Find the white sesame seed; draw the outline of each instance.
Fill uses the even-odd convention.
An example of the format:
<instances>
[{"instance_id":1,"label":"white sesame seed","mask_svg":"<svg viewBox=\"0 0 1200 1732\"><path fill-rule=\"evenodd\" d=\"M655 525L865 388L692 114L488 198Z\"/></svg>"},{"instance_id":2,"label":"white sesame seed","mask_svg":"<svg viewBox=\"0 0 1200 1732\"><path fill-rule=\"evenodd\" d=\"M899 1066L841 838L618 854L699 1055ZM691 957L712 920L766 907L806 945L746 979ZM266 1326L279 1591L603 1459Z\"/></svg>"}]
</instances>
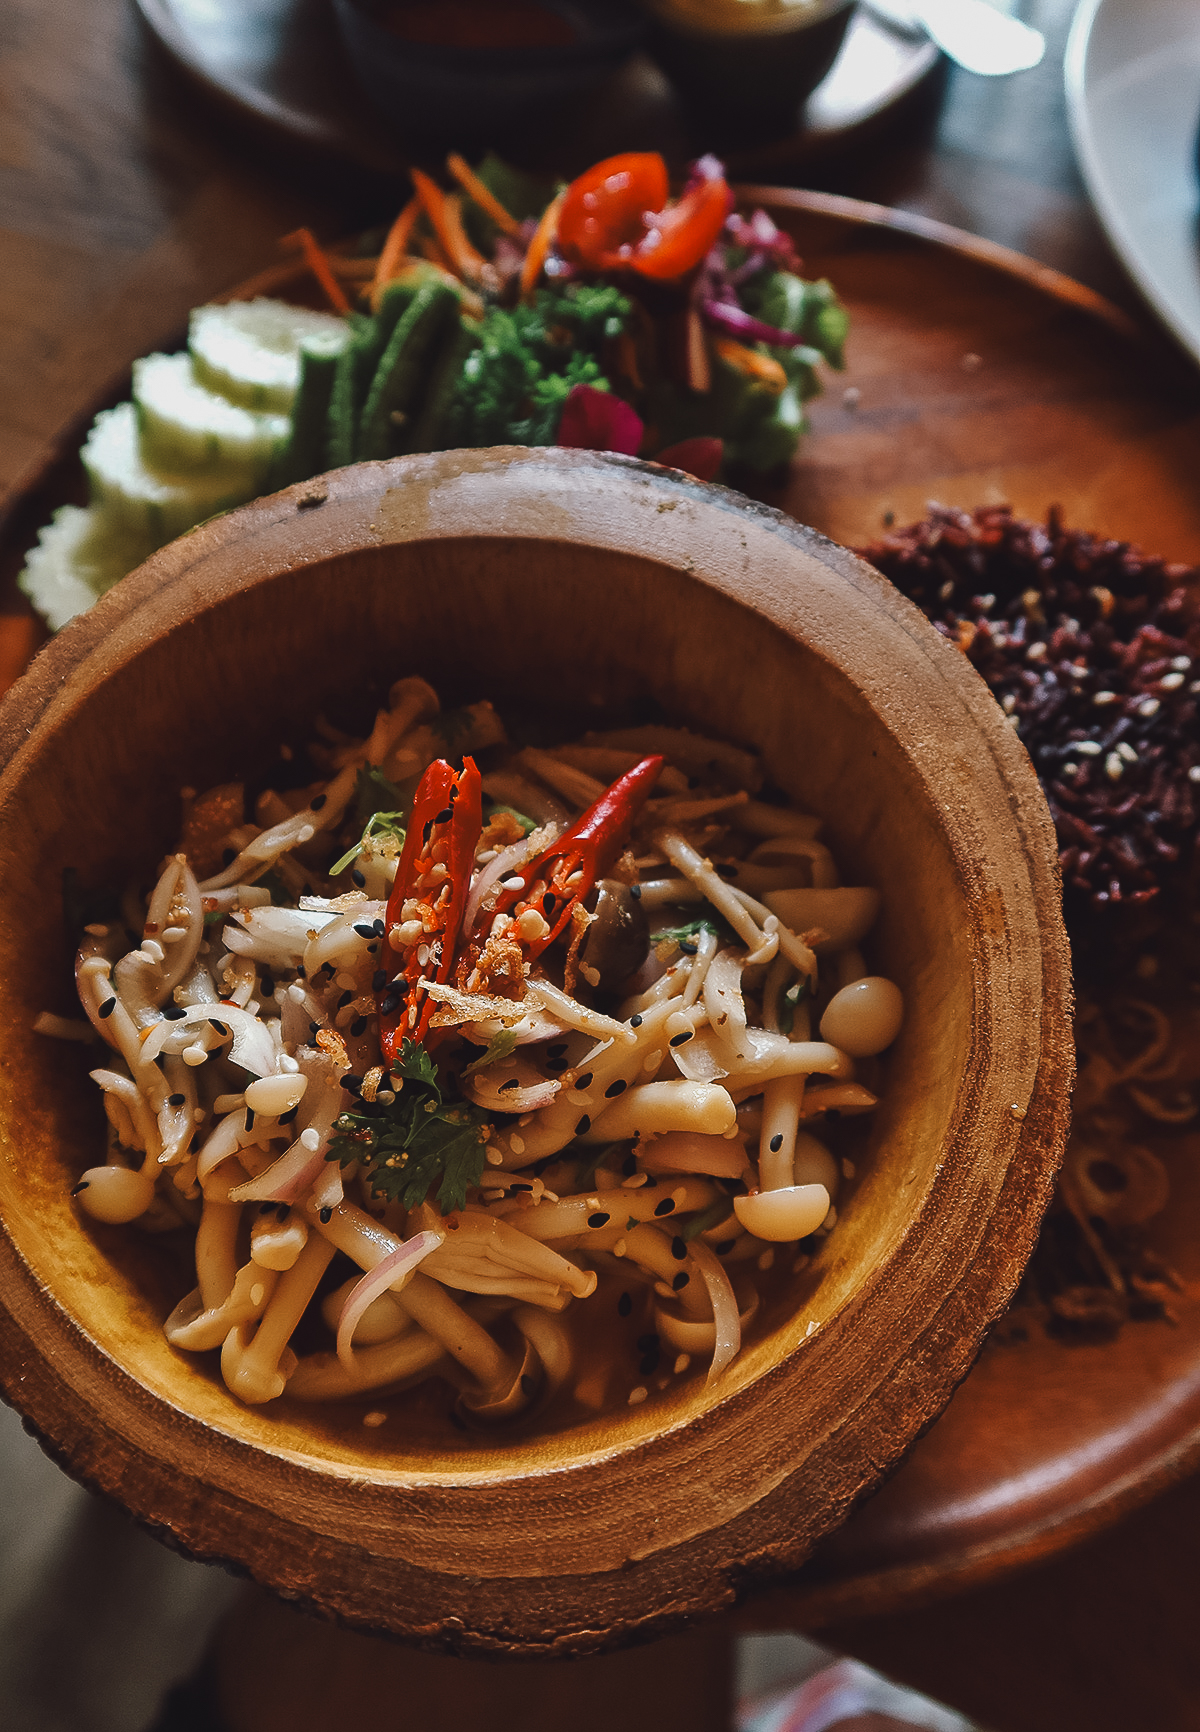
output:
<instances>
[{"instance_id":1,"label":"white sesame seed","mask_svg":"<svg viewBox=\"0 0 1200 1732\"><path fill-rule=\"evenodd\" d=\"M1174 671L1166 674L1162 677L1159 683L1162 690L1174 691L1184 684L1184 673L1180 671Z\"/></svg>"},{"instance_id":2,"label":"white sesame seed","mask_svg":"<svg viewBox=\"0 0 1200 1732\"><path fill-rule=\"evenodd\" d=\"M524 878L519 875L514 875L502 880L501 881L501 886L505 891L516 892L523 891L526 887L526 882Z\"/></svg>"},{"instance_id":3,"label":"white sesame seed","mask_svg":"<svg viewBox=\"0 0 1200 1732\"><path fill-rule=\"evenodd\" d=\"M648 1389L644 1386L639 1386L631 1390L628 1399L628 1405L639 1405L647 1399L648 1395Z\"/></svg>"},{"instance_id":4,"label":"white sesame seed","mask_svg":"<svg viewBox=\"0 0 1200 1732\"><path fill-rule=\"evenodd\" d=\"M691 1356L685 1352L679 1354L674 1363L673 1368L675 1375L681 1375L689 1368L691 1361Z\"/></svg>"},{"instance_id":5,"label":"white sesame seed","mask_svg":"<svg viewBox=\"0 0 1200 1732\"><path fill-rule=\"evenodd\" d=\"M369 1428L378 1428L386 1422L387 1415L384 1411L373 1410L363 1415L362 1424Z\"/></svg>"},{"instance_id":6,"label":"white sesame seed","mask_svg":"<svg viewBox=\"0 0 1200 1732\"><path fill-rule=\"evenodd\" d=\"M1105 762L1105 771L1109 778L1114 781L1119 780L1123 772L1123 762L1116 752L1110 752L1107 756Z\"/></svg>"},{"instance_id":7,"label":"white sesame seed","mask_svg":"<svg viewBox=\"0 0 1200 1732\"><path fill-rule=\"evenodd\" d=\"M101 939L107 937L108 933L108 927L103 924L88 924L84 930L89 935Z\"/></svg>"},{"instance_id":8,"label":"white sesame seed","mask_svg":"<svg viewBox=\"0 0 1200 1732\"><path fill-rule=\"evenodd\" d=\"M1172 669L1182 672L1186 672L1190 669L1192 661L1191 657L1187 655L1181 655L1171 659L1171 664Z\"/></svg>"},{"instance_id":9,"label":"white sesame seed","mask_svg":"<svg viewBox=\"0 0 1200 1732\"><path fill-rule=\"evenodd\" d=\"M316 1152L320 1146L320 1136L316 1129L309 1127L300 1134L299 1141L303 1147L311 1153Z\"/></svg>"},{"instance_id":10,"label":"white sesame seed","mask_svg":"<svg viewBox=\"0 0 1200 1732\"><path fill-rule=\"evenodd\" d=\"M1094 693L1092 701L1095 706L1100 707L1104 707L1117 701L1117 693L1107 690Z\"/></svg>"},{"instance_id":11,"label":"white sesame seed","mask_svg":"<svg viewBox=\"0 0 1200 1732\"><path fill-rule=\"evenodd\" d=\"M1138 761L1137 754L1133 747L1123 740L1116 748L1118 754L1126 763L1133 763Z\"/></svg>"},{"instance_id":12,"label":"white sesame seed","mask_svg":"<svg viewBox=\"0 0 1200 1732\"><path fill-rule=\"evenodd\" d=\"M1160 701L1153 697L1146 697L1137 706L1137 712L1139 716L1147 719L1156 715L1160 707Z\"/></svg>"},{"instance_id":13,"label":"white sesame seed","mask_svg":"<svg viewBox=\"0 0 1200 1732\"><path fill-rule=\"evenodd\" d=\"M1189 780L1200 783L1200 764L1193 764L1188 771Z\"/></svg>"},{"instance_id":14,"label":"white sesame seed","mask_svg":"<svg viewBox=\"0 0 1200 1732\"><path fill-rule=\"evenodd\" d=\"M1037 661L1045 658L1047 651L1046 644L1039 640L1030 644L1026 652L1026 659L1030 661Z\"/></svg>"},{"instance_id":15,"label":"white sesame seed","mask_svg":"<svg viewBox=\"0 0 1200 1732\"><path fill-rule=\"evenodd\" d=\"M1071 749L1085 756L1095 756L1100 754L1102 747L1096 740L1083 740L1073 743Z\"/></svg>"},{"instance_id":16,"label":"white sesame seed","mask_svg":"<svg viewBox=\"0 0 1200 1732\"><path fill-rule=\"evenodd\" d=\"M1009 693L1004 696L1002 700L1002 707L1006 715L1011 715L1015 709L1017 700L1015 694Z\"/></svg>"}]
</instances>

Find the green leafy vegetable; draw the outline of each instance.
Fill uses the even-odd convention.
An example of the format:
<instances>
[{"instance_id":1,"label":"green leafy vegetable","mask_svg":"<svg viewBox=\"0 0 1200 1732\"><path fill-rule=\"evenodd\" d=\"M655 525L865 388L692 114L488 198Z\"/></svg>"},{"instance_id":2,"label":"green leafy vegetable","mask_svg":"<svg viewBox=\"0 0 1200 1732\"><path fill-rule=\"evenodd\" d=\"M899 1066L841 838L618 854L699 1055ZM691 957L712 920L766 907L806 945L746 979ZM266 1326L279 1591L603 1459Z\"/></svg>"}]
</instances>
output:
<instances>
[{"instance_id":1,"label":"green leafy vegetable","mask_svg":"<svg viewBox=\"0 0 1200 1732\"><path fill-rule=\"evenodd\" d=\"M424 1047L406 1038L402 1043L399 1061L394 1064L391 1084L396 1096L391 1103L361 1101L356 1109L342 1114L336 1122L327 1157L345 1166L359 1161L372 1193L410 1209L422 1203L437 1183L437 1203L444 1215L465 1205L468 1190L479 1183L485 1164L484 1127L491 1123L483 1110L463 1102L445 1102L436 1068Z\"/></svg>"},{"instance_id":2,"label":"green leafy vegetable","mask_svg":"<svg viewBox=\"0 0 1200 1732\"><path fill-rule=\"evenodd\" d=\"M812 994L812 981L810 976L805 975L783 994L779 1015L779 1032L789 1034L793 1031L796 1008Z\"/></svg>"},{"instance_id":3,"label":"green leafy vegetable","mask_svg":"<svg viewBox=\"0 0 1200 1732\"><path fill-rule=\"evenodd\" d=\"M695 940L701 932L710 932L722 942L731 940L734 936L727 923L718 916L705 915L683 924L653 933L650 941L652 945L673 941L690 954L695 954Z\"/></svg>"},{"instance_id":4,"label":"green leafy vegetable","mask_svg":"<svg viewBox=\"0 0 1200 1732\"><path fill-rule=\"evenodd\" d=\"M329 877L336 877L347 869L361 854L366 843L373 838L391 837L402 847L405 838L404 811L377 811L368 818L361 837L329 870Z\"/></svg>"},{"instance_id":5,"label":"green leafy vegetable","mask_svg":"<svg viewBox=\"0 0 1200 1732\"><path fill-rule=\"evenodd\" d=\"M504 1028L490 1040L484 1052L465 1067L462 1073L464 1077L471 1075L482 1068L510 1056L517 1044L516 1034L512 1029Z\"/></svg>"},{"instance_id":6,"label":"green leafy vegetable","mask_svg":"<svg viewBox=\"0 0 1200 1732\"><path fill-rule=\"evenodd\" d=\"M525 836L532 833L538 826L536 820L532 819L525 814L510 806L498 804L490 807L486 817L489 819L501 813L510 815L521 827Z\"/></svg>"},{"instance_id":7,"label":"green leafy vegetable","mask_svg":"<svg viewBox=\"0 0 1200 1732\"><path fill-rule=\"evenodd\" d=\"M466 447L508 442L544 446L554 442L564 402L574 384L584 383L606 391L609 387L599 356L602 345L620 334L631 311L629 300L614 286L606 284L571 284L564 290L540 289L531 304L520 304L510 310L494 306L485 313L477 346L467 357L449 419L447 437L452 444Z\"/></svg>"},{"instance_id":8,"label":"green leafy vegetable","mask_svg":"<svg viewBox=\"0 0 1200 1732\"><path fill-rule=\"evenodd\" d=\"M730 1213L730 1206L727 1200L720 1199L705 1210L692 1217L682 1229L680 1235L686 1242L690 1242L709 1229L718 1225Z\"/></svg>"},{"instance_id":9,"label":"green leafy vegetable","mask_svg":"<svg viewBox=\"0 0 1200 1732\"><path fill-rule=\"evenodd\" d=\"M355 787L354 802L354 823L360 830L364 828L370 818L380 813L387 813L392 816L402 815L403 800L400 789L387 778L377 766L367 765L358 771Z\"/></svg>"}]
</instances>

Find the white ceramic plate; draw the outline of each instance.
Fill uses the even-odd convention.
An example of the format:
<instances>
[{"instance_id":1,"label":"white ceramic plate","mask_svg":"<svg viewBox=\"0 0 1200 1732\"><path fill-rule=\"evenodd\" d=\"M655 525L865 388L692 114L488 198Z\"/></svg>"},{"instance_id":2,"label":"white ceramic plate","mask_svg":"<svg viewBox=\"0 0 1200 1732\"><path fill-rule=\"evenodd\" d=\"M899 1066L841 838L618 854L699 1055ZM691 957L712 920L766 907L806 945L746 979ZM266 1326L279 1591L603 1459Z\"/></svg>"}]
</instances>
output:
<instances>
[{"instance_id":1,"label":"white ceramic plate","mask_svg":"<svg viewBox=\"0 0 1200 1732\"><path fill-rule=\"evenodd\" d=\"M1200 4L1195 0L1082 0L1071 30L1065 62L1067 100L1075 148L1089 192L1112 243L1153 308L1196 359L1200 361L1200 189L1196 169L1196 140L1200 119Z\"/></svg>"}]
</instances>

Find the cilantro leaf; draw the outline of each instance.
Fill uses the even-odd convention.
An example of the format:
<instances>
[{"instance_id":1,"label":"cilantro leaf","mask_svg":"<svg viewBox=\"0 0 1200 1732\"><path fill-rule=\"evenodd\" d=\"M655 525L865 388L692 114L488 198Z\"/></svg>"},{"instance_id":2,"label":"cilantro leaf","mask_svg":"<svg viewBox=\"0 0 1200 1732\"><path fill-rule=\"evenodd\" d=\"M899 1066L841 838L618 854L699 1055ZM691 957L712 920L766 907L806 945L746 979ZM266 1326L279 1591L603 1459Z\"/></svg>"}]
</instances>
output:
<instances>
[{"instance_id":1,"label":"cilantro leaf","mask_svg":"<svg viewBox=\"0 0 1200 1732\"><path fill-rule=\"evenodd\" d=\"M436 1067L423 1046L405 1038L398 1063L393 1063L394 1100L390 1103L364 1101L337 1119L327 1158L345 1165L358 1161L372 1193L410 1208L421 1204L437 1184L437 1201L443 1215L463 1206L469 1189L480 1182L485 1164L484 1127L491 1123L482 1109L464 1102L444 1102Z\"/></svg>"},{"instance_id":2,"label":"cilantro leaf","mask_svg":"<svg viewBox=\"0 0 1200 1732\"><path fill-rule=\"evenodd\" d=\"M395 815L403 804L400 790L384 775L378 766L368 764L359 770L356 778L354 800L354 822L360 831L364 829L369 819L377 813L387 811Z\"/></svg>"},{"instance_id":3,"label":"cilantro leaf","mask_svg":"<svg viewBox=\"0 0 1200 1732\"><path fill-rule=\"evenodd\" d=\"M668 941L673 941L690 954L695 954L695 940L700 933L709 932L725 943L733 938L732 930L720 916L705 915L678 926L663 929L652 934L650 942L655 945Z\"/></svg>"},{"instance_id":4,"label":"cilantro leaf","mask_svg":"<svg viewBox=\"0 0 1200 1732\"><path fill-rule=\"evenodd\" d=\"M390 811L377 811L368 818L361 837L329 870L329 877L336 877L343 872L360 856L367 841L373 837L392 836L402 848L406 833L403 821L405 815L402 810Z\"/></svg>"},{"instance_id":5,"label":"cilantro leaf","mask_svg":"<svg viewBox=\"0 0 1200 1732\"><path fill-rule=\"evenodd\" d=\"M790 1034L794 1026L796 1008L812 994L812 978L805 974L790 988L783 994L779 1011L779 1033Z\"/></svg>"},{"instance_id":6,"label":"cilantro leaf","mask_svg":"<svg viewBox=\"0 0 1200 1732\"><path fill-rule=\"evenodd\" d=\"M470 1075L492 1063L510 1056L517 1044L516 1034L512 1029L504 1028L490 1040L484 1052L466 1066L462 1073L464 1077Z\"/></svg>"}]
</instances>

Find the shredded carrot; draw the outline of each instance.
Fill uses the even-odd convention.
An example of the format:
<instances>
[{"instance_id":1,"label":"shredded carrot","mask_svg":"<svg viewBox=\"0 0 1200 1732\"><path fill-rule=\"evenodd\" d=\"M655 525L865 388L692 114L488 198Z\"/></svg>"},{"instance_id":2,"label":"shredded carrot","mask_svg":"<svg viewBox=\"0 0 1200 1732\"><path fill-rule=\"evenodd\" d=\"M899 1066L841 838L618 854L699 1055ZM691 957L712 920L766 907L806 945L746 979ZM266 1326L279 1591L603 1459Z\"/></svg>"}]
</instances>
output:
<instances>
[{"instance_id":1,"label":"shredded carrot","mask_svg":"<svg viewBox=\"0 0 1200 1732\"><path fill-rule=\"evenodd\" d=\"M707 394L711 388L711 370L706 333L698 309L689 305L686 320L686 370L688 386L694 393Z\"/></svg>"},{"instance_id":2,"label":"shredded carrot","mask_svg":"<svg viewBox=\"0 0 1200 1732\"><path fill-rule=\"evenodd\" d=\"M522 294L531 293L542 270L551 245L557 234L558 217L567 189L563 189L547 207L541 218L526 254L521 273L520 285Z\"/></svg>"},{"instance_id":3,"label":"shredded carrot","mask_svg":"<svg viewBox=\"0 0 1200 1732\"><path fill-rule=\"evenodd\" d=\"M282 238L280 245L297 248L303 251L306 262L335 311L344 314L350 312L350 303L345 293L335 277L323 252L309 229L301 228Z\"/></svg>"},{"instance_id":4,"label":"shredded carrot","mask_svg":"<svg viewBox=\"0 0 1200 1732\"><path fill-rule=\"evenodd\" d=\"M448 258L436 238L429 236L418 236L417 247L422 257L439 268L452 278L456 286L460 285L460 279L451 269Z\"/></svg>"},{"instance_id":5,"label":"shredded carrot","mask_svg":"<svg viewBox=\"0 0 1200 1732\"><path fill-rule=\"evenodd\" d=\"M746 376L755 379L776 393L781 393L787 386L787 375L781 364L772 356L761 354L730 338L717 338L714 346L720 358Z\"/></svg>"},{"instance_id":6,"label":"shredded carrot","mask_svg":"<svg viewBox=\"0 0 1200 1732\"><path fill-rule=\"evenodd\" d=\"M482 279L486 261L471 243L463 230L458 200L447 196L428 175L414 168L411 175L422 205L429 218L440 246L450 265L463 279L478 282Z\"/></svg>"},{"instance_id":7,"label":"shredded carrot","mask_svg":"<svg viewBox=\"0 0 1200 1732\"><path fill-rule=\"evenodd\" d=\"M474 172L462 156L452 152L447 158L447 169L478 208L491 218L502 231L512 237L519 238L521 233L521 224L514 218Z\"/></svg>"},{"instance_id":8,"label":"shredded carrot","mask_svg":"<svg viewBox=\"0 0 1200 1732\"><path fill-rule=\"evenodd\" d=\"M408 245L416 222L421 212L421 202L415 194L403 208L395 220L387 236L375 267L371 291L373 302L377 299L383 288L397 273L407 254Z\"/></svg>"}]
</instances>

